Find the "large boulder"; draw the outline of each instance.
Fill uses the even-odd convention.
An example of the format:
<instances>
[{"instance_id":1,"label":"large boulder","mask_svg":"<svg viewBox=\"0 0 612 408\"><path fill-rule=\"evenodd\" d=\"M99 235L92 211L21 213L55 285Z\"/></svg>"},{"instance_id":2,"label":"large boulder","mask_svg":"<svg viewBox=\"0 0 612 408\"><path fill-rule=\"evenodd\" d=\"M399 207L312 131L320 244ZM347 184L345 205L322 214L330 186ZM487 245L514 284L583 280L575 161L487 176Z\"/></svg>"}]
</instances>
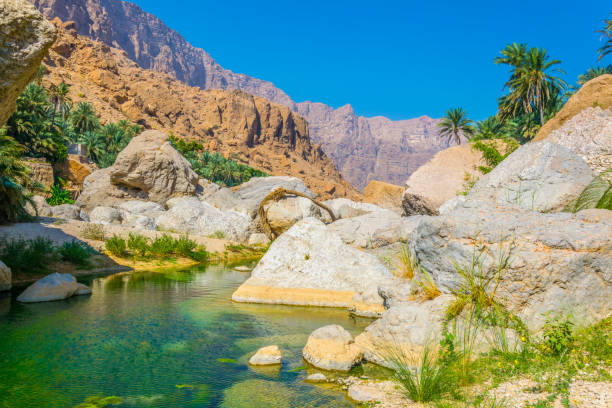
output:
<instances>
[{"instance_id":1,"label":"large boulder","mask_svg":"<svg viewBox=\"0 0 612 408\"><path fill-rule=\"evenodd\" d=\"M560 128L569 120L584 110L591 107L598 106L604 109L612 108L612 75L606 74L597 77L587 82L567 101L563 107L553 118L546 122L538 132L534 139L536 141L544 140L554 131Z\"/></svg>"},{"instance_id":2,"label":"large boulder","mask_svg":"<svg viewBox=\"0 0 612 408\"><path fill-rule=\"evenodd\" d=\"M149 200L163 204L168 199L175 196L195 194L199 177L192 169L190 163L177 151L171 145L167 135L159 131L153 130L148 130L133 138L125 148L119 153L109 173L111 183L125 186L145 192Z\"/></svg>"},{"instance_id":3,"label":"large boulder","mask_svg":"<svg viewBox=\"0 0 612 408\"><path fill-rule=\"evenodd\" d=\"M75 154L68 154L67 158L64 162L55 164L55 169L61 177L77 186L82 186L86 177L87 177L92 173L97 170L97 166L86 156Z\"/></svg>"},{"instance_id":4,"label":"large boulder","mask_svg":"<svg viewBox=\"0 0 612 408\"><path fill-rule=\"evenodd\" d=\"M88 214L89 222L97 224L107 225L110 224L121 224L123 219L122 214L118 209L112 207L104 206L97 206Z\"/></svg>"},{"instance_id":5,"label":"large boulder","mask_svg":"<svg viewBox=\"0 0 612 408\"><path fill-rule=\"evenodd\" d=\"M334 222L328 225L328 230L340 236L344 242L355 247L366 248L375 248L391 244L407 238L413 227L414 218L410 221L406 218L400 216L394 212L389 210L385 210L368 213L357 217L341 219Z\"/></svg>"},{"instance_id":6,"label":"large boulder","mask_svg":"<svg viewBox=\"0 0 612 408\"><path fill-rule=\"evenodd\" d=\"M74 204L82 208L87 212L98 206L119 206L122 202L132 200L148 200L148 195L144 191L120 185L111 184L110 173L112 168L108 167L94 172L85 178L82 191Z\"/></svg>"},{"instance_id":7,"label":"large boulder","mask_svg":"<svg viewBox=\"0 0 612 408\"><path fill-rule=\"evenodd\" d=\"M552 131L546 140L560 145L567 148L584 159L594 172L598 174L612 167L612 108L603 110L599 107L590 107L585 109L567 121L558 129Z\"/></svg>"},{"instance_id":8,"label":"large boulder","mask_svg":"<svg viewBox=\"0 0 612 408\"><path fill-rule=\"evenodd\" d=\"M336 199L327 200L322 203L331 209L337 219L350 218L378 211L384 211L385 209L374 204L369 203L357 202L344 198L334 198Z\"/></svg>"},{"instance_id":9,"label":"large boulder","mask_svg":"<svg viewBox=\"0 0 612 408\"><path fill-rule=\"evenodd\" d=\"M251 222L250 219L243 214L233 211L222 211L195 197L177 197L167 201L168 210L157 217L156 221L157 227L163 230L185 233L191 233L204 236L209 236L214 235L241 242L246 241Z\"/></svg>"},{"instance_id":10,"label":"large boulder","mask_svg":"<svg viewBox=\"0 0 612 408\"><path fill-rule=\"evenodd\" d=\"M27 213L32 216L48 217L52 216L52 208L47 202L45 198L39 195L35 195L31 197L31 202L26 203L25 207L24 207Z\"/></svg>"},{"instance_id":11,"label":"large boulder","mask_svg":"<svg viewBox=\"0 0 612 408\"><path fill-rule=\"evenodd\" d=\"M0 292L10 290L12 286L12 276L11 269L7 266L1 261L0 262Z\"/></svg>"},{"instance_id":12,"label":"large boulder","mask_svg":"<svg viewBox=\"0 0 612 408\"><path fill-rule=\"evenodd\" d=\"M438 210L435 204L434 204L426 198L420 195L408 192L410 190L406 190L403 195L401 204L402 208L402 213L404 216L423 215L438 215Z\"/></svg>"},{"instance_id":13,"label":"large boulder","mask_svg":"<svg viewBox=\"0 0 612 408\"><path fill-rule=\"evenodd\" d=\"M277 201L273 201L264 205L267 220L270 227L275 236L278 236L287 230L298 221L305 218L312 217L316 218L324 222L330 222L331 218L327 212L317 205L310 199L303 197L287 196Z\"/></svg>"},{"instance_id":14,"label":"large boulder","mask_svg":"<svg viewBox=\"0 0 612 408\"><path fill-rule=\"evenodd\" d=\"M50 216L56 218L70 220L80 220L80 209L78 206L71 204L63 204L59 205L50 207Z\"/></svg>"},{"instance_id":15,"label":"large boulder","mask_svg":"<svg viewBox=\"0 0 612 408\"><path fill-rule=\"evenodd\" d=\"M356 345L351 334L342 327L338 325L328 325L315 330L309 337L302 353L305 360L314 366L326 370L331 370L347 372L354 366L360 363L363 358L363 353L360 347Z\"/></svg>"},{"instance_id":16,"label":"large boulder","mask_svg":"<svg viewBox=\"0 0 612 408\"><path fill-rule=\"evenodd\" d=\"M91 289L84 285L77 282L73 275L67 274L53 273L42 278L26 288L26 290L19 295L17 300L24 303L29 303L49 301L62 300L77 295L91 294Z\"/></svg>"},{"instance_id":17,"label":"large boulder","mask_svg":"<svg viewBox=\"0 0 612 408\"><path fill-rule=\"evenodd\" d=\"M401 186L396 185L375 180L371 180L364 190L364 200L365 202L374 204L386 209L392 210L399 213L401 205L404 188Z\"/></svg>"},{"instance_id":18,"label":"large boulder","mask_svg":"<svg viewBox=\"0 0 612 408\"><path fill-rule=\"evenodd\" d=\"M34 78L47 51L56 39L56 30L31 3L25 0L3 0L1 5L0 22L0 42L2 50L0 54L0 65L1 69L0 82L0 126L5 124L16 108L15 101L28 83Z\"/></svg>"},{"instance_id":19,"label":"large boulder","mask_svg":"<svg viewBox=\"0 0 612 408\"><path fill-rule=\"evenodd\" d=\"M471 268L474 253L480 253L480 263L485 271L496 269L501 251L511 251L508 267L502 273L497 293L501 301L514 312L520 315L531 329L538 329L543 324L543 313L554 311L558 313L570 313L584 324L608 316L612 294L612 213L607 210L585 210L575 214L565 213L544 214L518 208L498 207L488 202L468 200L447 215L436 217L422 217L410 237L409 247L416 255L419 264L431 273L438 287L444 292L449 292L459 284L462 278L457 271L457 265Z\"/></svg>"},{"instance_id":20,"label":"large boulder","mask_svg":"<svg viewBox=\"0 0 612 408\"><path fill-rule=\"evenodd\" d=\"M241 209L252 217L250 218L255 218L260 204L269 193L279 188L296 191L307 195L314 198L314 194L310 191L300 179L294 177L284 176L272 176L270 177L255 177L237 187L234 192L235 196L240 202Z\"/></svg>"},{"instance_id":21,"label":"large boulder","mask_svg":"<svg viewBox=\"0 0 612 408\"><path fill-rule=\"evenodd\" d=\"M581 193L594 177L594 173L583 159L568 149L557 144L546 141L525 144L511 154L489 173L481 177L467 195L468 200L478 200L489 201L500 205L520 207L541 212L560 211L573 199Z\"/></svg>"},{"instance_id":22,"label":"large boulder","mask_svg":"<svg viewBox=\"0 0 612 408\"><path fill-rule=\"evenodd\" d=\"M232 300L243 302L343 307L352 308L355 313L363 315L377 315L383 311L383 300L378 294L377 285L390 282L394 279L392 275L376 257L346 245L339 235L328 230L322 222L313 218L307 218L297 223L274 241L267 252L251 273L251 277L234 292Z\"/></svg>"}]
</instances>

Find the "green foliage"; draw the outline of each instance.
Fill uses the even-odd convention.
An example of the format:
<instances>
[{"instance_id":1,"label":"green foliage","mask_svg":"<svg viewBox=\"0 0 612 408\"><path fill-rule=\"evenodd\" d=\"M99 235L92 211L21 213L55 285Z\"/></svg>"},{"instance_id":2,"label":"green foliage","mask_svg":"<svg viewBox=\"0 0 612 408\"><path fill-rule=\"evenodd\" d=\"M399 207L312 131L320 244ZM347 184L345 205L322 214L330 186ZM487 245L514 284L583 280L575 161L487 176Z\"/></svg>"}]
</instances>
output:
<instances>
[{"instance_id":1,"label":"green foliage","mask_svg":"<svg viewBox=\"0 0 612 408\"><path fill-rule=\"evenodd\" d=\"M17 143L14 139L6 135L6 128L0 127L0 223L12 222L22 218L26 218L27 214L24 209L24 205L29 201L29 199L23 187L28 185L28 177L29 171L24 165L21 160L23 152L23 147Z\"/></svg>"},{"instance_id":2,"label":"green foliage","mask_svg":"<svg viewBox=\"0 0 612 408\"><path fill-rule=\"evenodd\" d=\"M215 183L224 185L229 187L241 184L253 177L265 177L267 174L251 167L226 158L216 152L211 154L209 151L202 151L202 145L196 142L187 142L172 136L170 139L172 144L191 164L194 171L200 176Z\"/></svg>"},{"instance_id":3,"label":"green foliage","mask_svg":"<svg viewBox=\"0 0 612 408\"><path fill-rule=\"evenodd\" d=\"M452 388L455 381L448 366L436 361L434 354L428 345L425 345L422 352L417 358L409 355L398 346L389 347L385 352L386 354L385 359L394 371L393 380L400 386L407 397L414 401L419 402L435 401L445 394Z\"/></svg>"},{"instance_id":4,"label":"green foliage","mask_svg":"<svg viewBox=\"0 0 612 408\"><path fill-rule=\"evenodd\" d=\"M612 168L606 170L596 177L591 182L576 199L566 206L565 211L576 212L586 209L593 208L598 208L612 210Z\"/></svg>"},{"instance_id":5,"label":"green foliage","mask_svg":"<svg viewBox=\"0 0 612 408\"><path fill-rule=\"evenodd\" d=\"M488 173L500 163L509 155L518 148L518 144L513 138L505 138L498 141L494 140L490 141L486 140L478 140L472 143L472 149L475 150L480 151L487 166L478 166L478 169L484 174ZM498 149L498 143L503 143L505 148L505 153L502 154Z\"/></svg>"},{"instance_id":6,"label":"green foliage","mask_svg":"<svg viewBox=\"0 0 612 408\"><path fill-rule=\"evenodd\" d=\"M56 184L51 187L50 192L50 196L46 200L49 205L54 206L65 204L73 204L74 200L72 199L69 191L64 190L60 184Z\"/></svg>"},{"instance_id":7,"label":"green foliage","mask_svg":"<svg viewBox=\"0 0 612 408\"><path fill-rule=\"evenodd\" d=\"M573 338L572 329L574 325L567 316L563 318L558 316L554 318L548 317L543 328L542 334L543 336L543 341L542 346L543 352L552 354L557 356L567 352L573 343Z\"/></svg>"},{"instance_id":8,"label":"green foliage","mask_svg":"<svg viewBox=\"0 0 612 408\"><path fill-rule=\"evenodd\" d=\"M67 261L81 267L85 267L89 265L88 259L95 251L88 245L79 241L73 240L73 241L64 243L57 248L57 252L61 260Z\"/></svg>"},{"instance_id":9,"label":"green foliage","mask_svg":"<svg viewBox=\"0 0 612 408\"><path fill-rule=\"evenodd\" d=\"M112 255L120 257L124 257L127 253L127 246L126 241L122 238L115 235L111 238L105 242L105 247Z\"/></svg>"},{"instance_id":10,"label":"green foliage","mask_svg":"<svg viewBox=\"0 0 612 408\"><path fill-rule=\"evenodd\" d=\"M449 143L453 141L458 145L461 144L461 137L467 138L474 133L473 122L467 117L467 113L460 106L459 108L453 108L448 110L438 125L440 132L440 136L447 138Z\"/></svg>"},{"instance_id":11,"label":"green foliage","mask_svg":"<svg viewBox=\"0 0 612 408\"><path fill-rule=\"evenodd\" d=\"M127 246L132 253L141 257L144 257L149 249L148 239L140 234L129 233L129 236L127 242Z\"/></svg>"},{"instance_id":12,"label":"green foliage","mask_svg":"<svg viewBox=\"0 0 612 408\"><path fill-rule=\"evenodd\" d=\"M163 234L162 236L156 238L150 245L149 249L150 253L154 256L161 257L165 257L175 253L177 246L176 240L167 234Z\"/></svg>"},{"instance_id":13,"label":"green foliage","mask_svg":"<svg viewBox=\"0 0 612 408\"><path fill-rule=\"evenodd\" d=\"M0 258L14 273L21 273L44 272L48 270L49 263L56 260L57 257L54 246L51 240L42 237L38 237L30 240L14 239L0 242Z\"/></svg>"},{"instance_id":14,"label":"green foliage","mask_svg":"<svg viewBox=\"0 0 612 408\"><path fill-rule=\"evenodd\" d=\"M215 361L226 364L238 364L238 361L234 359L228 358L219 358Z\"/></svg>"},{"instance_id":15,"label":"green foliage","mask_svg":"<svg viewBox=\"0 0 612 408\"><path fill-rule=\"evenodd\" d=\"M597 31L602 34L602 36L605 40L604 45L598 49L599 56L598 60L600 61L605 56L612 53L612 12L611 14L611 18L607 19L608 20L603 20L604 24L604 29Z\"/></svg>"},{"instance_id":16,"label":"green foliage","mask_svg":"<svg viewBox=\"0 0 612 408\"><path fill-rule=\"evenodd\" d=\"M99 224L91 224L91 223L86 225L83 229L82 233L84 238L92 240L104 241L105 237L103 226Z\"/></svg>"}]
</instances>

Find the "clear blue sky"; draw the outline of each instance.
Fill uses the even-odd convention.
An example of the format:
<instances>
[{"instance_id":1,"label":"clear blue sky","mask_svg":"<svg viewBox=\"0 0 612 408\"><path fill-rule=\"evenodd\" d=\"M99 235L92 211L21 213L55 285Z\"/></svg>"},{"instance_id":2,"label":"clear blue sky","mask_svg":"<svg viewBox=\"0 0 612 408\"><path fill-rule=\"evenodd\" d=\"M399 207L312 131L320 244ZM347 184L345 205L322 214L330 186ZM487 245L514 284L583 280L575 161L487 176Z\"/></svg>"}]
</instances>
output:
<instances>
[{"instance_id":1,"label":"clear blue sky","mask_svg":"<svg viewBox=\"0 0 612 408\"><path fill-rule=\"evenodd\" d=\"M522 42L546 48L551 56L562 61L566 81L574 83L578 74L597 63L596 49L601 45L599 34L595 32L612 10L611 0L501 1L351 1L315 0L296 2L287 1L217 0L132 0L145 10L156 15L196 46L204 49L225 68L273 82L297 102L307 100L322 102L335 107L350 103L358 114L367 116L384 115L394 119L404 119L424 115L439 117L450 107L463 106L473 119L481 119L494 113L498 96L507 77L507 69L493 64L493 59L507 43ZM612 64L612 57L608 57L603 63Z\"/></svg>"}]
</instances>

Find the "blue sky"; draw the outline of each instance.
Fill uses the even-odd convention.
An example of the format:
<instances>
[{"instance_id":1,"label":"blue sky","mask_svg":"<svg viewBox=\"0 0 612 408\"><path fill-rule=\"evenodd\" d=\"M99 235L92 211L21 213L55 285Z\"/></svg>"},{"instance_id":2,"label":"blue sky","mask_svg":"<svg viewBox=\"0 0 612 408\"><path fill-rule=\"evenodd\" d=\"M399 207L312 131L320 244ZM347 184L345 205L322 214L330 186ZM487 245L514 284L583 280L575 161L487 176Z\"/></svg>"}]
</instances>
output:
<instances>
[{"instance_id":1,"label":"blue sky","mask_svg":"<svg viewBox=\"0 0 612 408\"><path fill-rule=\"evenodd\" d=\"M522 42L546 48L551 56L562 61L566 81L574 83L578 75L597 63L596 49L601 45L599 34L595 32L612 10L610 0L502 1L329 1L313 0L305 2L276 1L132 0L145 10L156 15L195 46L203 48L225 68L272 82L296 101L310 100L338 107L350 102L358 114L366 116L383 115L397 120L426 115L439 118L449 107L462 106L473 119L482 119L495 112L497 98L507 77L507 69L493 64L493 59L507 43ZM611 56L603 63L612 64Z\"/></svg>"}]
</instances>

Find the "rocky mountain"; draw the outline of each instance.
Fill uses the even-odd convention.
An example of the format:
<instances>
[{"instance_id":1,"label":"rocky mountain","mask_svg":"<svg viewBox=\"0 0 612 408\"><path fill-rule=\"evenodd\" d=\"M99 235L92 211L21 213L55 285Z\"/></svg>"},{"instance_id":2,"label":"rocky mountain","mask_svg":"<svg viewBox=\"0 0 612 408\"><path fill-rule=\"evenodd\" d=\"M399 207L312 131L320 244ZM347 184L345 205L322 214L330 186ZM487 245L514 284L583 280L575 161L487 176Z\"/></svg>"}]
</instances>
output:
<instances>
[{"instance_id":1,"label":"rocky mountain","mask_svg":"<svg viewBox=\"0 0 612 408\"><path fill-rule=\"evenodd\" d=\"M182 82L205 89L238 89L286 106L305 117L309 121L311 138L316 143L322 143L323 149L332 159L346 179L359 189L363 189L371 179L375 179L397 184L403 183L414 170L448 145L437 137L436 120L424 116L416 119L393 121L383 117L368 118L357 116L349 105L336 109L320 103L304 102L297 104L284 92L268 82L224 69L206 52L189 44L180 34L166 26L160 19L129 2L118 0L32 0L41 12L50 19L57 17L64 21L75 21L78 33L125 51L127 56L141 67L169 74Z\"/></svg>"},{"instance_id":2,"label":"rocky mountain","mask_svg":"<svg viewBox=\"0 0 612 408\"><path fill-rule=\"evenodd\" d=\"M168 74L142 69L121 50L79 35L73 22L63 23L58 19L53 19L58 29L58 38L44 62L49 73L43 80L44 84L65 82L70 85L70 96L74 102L85 101L92 103L104 122L128 119L147 128L171 131L177 136L202 143L207 151L215 151L273 175L291 175L301 178L318 195L324 198L335 196L356 196L357 192L344 180L330 158L318 147L311 143L308 132L308 125L304 119L286 107L241 91L205 90L187 85Z\"/></svg>"}]
</instances>

